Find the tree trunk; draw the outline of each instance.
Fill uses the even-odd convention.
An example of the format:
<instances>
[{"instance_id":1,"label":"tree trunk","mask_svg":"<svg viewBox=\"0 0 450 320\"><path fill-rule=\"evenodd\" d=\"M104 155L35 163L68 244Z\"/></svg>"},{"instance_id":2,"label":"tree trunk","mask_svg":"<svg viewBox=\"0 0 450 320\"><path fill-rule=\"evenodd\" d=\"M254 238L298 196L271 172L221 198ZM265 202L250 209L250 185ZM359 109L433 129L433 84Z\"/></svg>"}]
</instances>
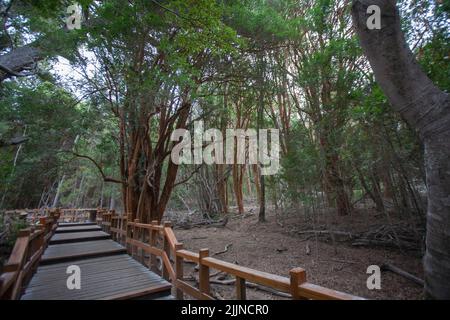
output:
<instances>
[{"instance_id":1,"label":"tree trunk","mask_svg":"<svg viewBox=\"0 0 450 320\"><path fill-rule=\"evenodd\" d=\"M242 183L243 185L243 175L245 174L244 169L244 165L242 165L236 164L236 150L235 152L235 163L231 166L233 166L233 187L235 196L236 204L238 208L238 212L239 214L243 214L244 213L243 192Z\"/></svg>"},{"instance_id":2,"label":"tree trunk","mask_svg":"<svg viewBox=\"0 0 450 320\"><path fill-rule=\"evenodd\" d=\"M64 174L58 184L56 193L52 206L52 208L56 208L56 207L58 204L60 196L61 190L61 188L64 182L65 176Z\"/></svg>"},{"instance_id":3,"label":"tree trunk","mask_svg":"<svg viewBox=\"0 0 450 320\"><path fill-rule=\"evenodd\" d=\"M261 53L258 58L259 58L259 90L258 105L259 103L258 110L257 124L258 138L258 146L261 147L260 144L261 139L259 133L263 127L264 123L264 108L265 110L264 103L264 85L265 63L264 58ZM266 222L266 218L265 207L266 207L265 200L265 184L264 175L261 174L262 170L258 170L259 174L260 191L259 204L259 210L258 221L262 223L262 222Z\"/></svg>"},{"instance_id":4,"label":"tree trunk","mask_svg":"<svg viewBox=\"0 0 450 320\"><path fill-rule=\"evenodd\" d=\"M362 0L353 2L352 12L354 25L357 30L364 51L369 60L377 80L389 100L392 107L416 130L424 144L425 150L425 162L428 193L426 248L424 260L425 282L425 294L427 298L442 299L450 299L450 232L450 160L450 100L448 94L443 92L433 84L431 80L423 73L407 45L400 27L400 19L395 0ZM381 29L369 30L366 25L368 16L366 12L369 5L378 5L381 10Z\"/></svg>"}]
</instances>

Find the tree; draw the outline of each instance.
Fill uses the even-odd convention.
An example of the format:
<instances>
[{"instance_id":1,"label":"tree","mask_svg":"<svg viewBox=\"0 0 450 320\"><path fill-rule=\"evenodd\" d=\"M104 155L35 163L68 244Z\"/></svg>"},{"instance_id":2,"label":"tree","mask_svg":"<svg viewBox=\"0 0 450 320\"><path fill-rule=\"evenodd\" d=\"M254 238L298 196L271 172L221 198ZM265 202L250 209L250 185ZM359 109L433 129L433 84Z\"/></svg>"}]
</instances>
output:
<instances>
[{"instance_id":1,"label":"tree","mask_svg":"<svg viewBox=\"0 0 450 320\"><path fill-rule=\"evenodd\" d=\"M196 96L200 91L200 87L209 81L215 74L214 61L231 54L237 41L232 30L221 22L222 8L213 1L169 1L162 5L158 2L138 1L125 5L122 0L99 4L90 14L93 19L102 21L101 25L91 24L82 29L87 33L86 44L95 56L98 63L98 72L91 74L84 72L84 84L101 101L105 114L114 118L118 128L117 142L119 146L120 179L115 179L121 184L124 210L143 222L161 220L173 190L177 183L176 179L179 166L170 160L171 151L175 143L171 141L171 136L175 129L189 129L192 112L198 101ZM79 67L86 66L84 52L79 52Z\"/></svg>"},{"instance_id":2,"label":"tree","mask_svg":"<svg viewBox=\"0 0 450 320\"><path fill-rule=\"evenodd\" d=\"M450 298L450 226L450 99L448 93L442 91L434 84L421 69L406 42L401 27L400 15L395 0L359 0L353 2L352 10L353 22L359 36L362 48L371 65L378 83L388 98L393 109L400 113L410 126L416 130L424 146L428 204L427 213L426 252L424 259L425 283L425 294L427 298L444 299ZM367 11L368 5L377 5L381 10L381 29L369 29L366 23L368 16Z\"/></svg>"}]
</instances>

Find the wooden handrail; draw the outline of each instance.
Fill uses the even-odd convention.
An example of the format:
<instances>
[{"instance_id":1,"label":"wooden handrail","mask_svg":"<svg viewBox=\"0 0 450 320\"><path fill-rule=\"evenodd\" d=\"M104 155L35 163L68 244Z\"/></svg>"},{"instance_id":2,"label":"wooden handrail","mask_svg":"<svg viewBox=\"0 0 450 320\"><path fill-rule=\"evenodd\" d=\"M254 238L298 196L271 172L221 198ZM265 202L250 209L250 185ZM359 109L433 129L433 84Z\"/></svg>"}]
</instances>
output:
<instances>
[{"instance_id":1,"label":"wooden handrail","mask_svg":"<svg viewBox=\"0 0 450 320\"><path fill-rule=\"evenodd\" d=\"M313 284L309 283L305 283L300 285L298 290L299 290L300 295L304 297L309 299L320 300L365 300L364 298L352 295L338 291L327 288Z\"/></svg>"},{"instance_id":2,"label":"wooden handrail","mask_svg":"<svg viewBox=\"0 0 450 320\"><path fill-rule=\"evenodd\" d=\"M60 214L59 210L47 210L47 216L39 219L40 224L36 227L40 229L31 228L20 230L14 246L7 263L4 265L4 273L0 275L0 299L19 299L23 288L31 278L37 267L40 259L44 251L48 244L49 240L55 231Z\"/></svg>"},{"instance_id":3,"label":"wooden handrail","mask_svg":"<svg viewBox=\"0 0 450 320\"><path fill-rule=\"evenodd\" d=\"M290 282L289 278L284 277L260 271L246 267L237 265L232 263L219 260L215 258L206 258L202 260L203 264L209 267L217 270L222 271L227 273L249 281L255 283L265 286L270 287L279 291L290 293Z\"/></svg>"},{"instance_id":4,"label":"wooden handrail","mask_svg":"<svg viewBox=\"0 0 450 320\"><path fill-rule=\"evenodd\" d=\"M164 227L164 234L169 244L172 251L175 251L175 248L178 243L178 240L177 240L172 228L170 227Z\"/></svg>"},{"instance_id":5,"label":"wooden handrail","mask_svg":"<svg viewBox=\"0 0 450 320\"><path fill-rule=\"evenodd\" d=\"M199 255L200 254L196 253L186 250L178 250L177 252L176 250L176 255L185 259L189 261L196 262L194 263L199 263Z\"/></svg>"},{"instance_id":6,"label":"wooden handrail","mask_svg":"<svg viewBox=\"0 0 450 320\"><path fill-rule=\"evenodd\" d=\"M210 294L209 269L215 269L230 274L236 278L236 294L238 299L246 299L246 281L270 288L278 291L291 294L293 299L361 300L362 298L306 282L306 271L300 268L295 268L290 271L290 278L260 271L210 257L207 249L203 249L196 253L182 248L183 244L179 243L169 221L161 225L156 220L148 224L142 223L138 220L131 221L131 215L112 215L107 212L100 214L104 220L97 220L104 230L109 228L115 240L125 237L125 243L130 254L136 257L156 272L160 272L155 257L159 257L162 265L162 276L171 282L176 289L176 299L182 299L185 294L197 299L214 299ZM197 263L199 268L199 288L194 287L183 280L183 264L185 260ZM151 255L146 263L138 253L139 249ZM157 236L162 237L162 248L157 248Z\"/></svg>"}]
</instances>

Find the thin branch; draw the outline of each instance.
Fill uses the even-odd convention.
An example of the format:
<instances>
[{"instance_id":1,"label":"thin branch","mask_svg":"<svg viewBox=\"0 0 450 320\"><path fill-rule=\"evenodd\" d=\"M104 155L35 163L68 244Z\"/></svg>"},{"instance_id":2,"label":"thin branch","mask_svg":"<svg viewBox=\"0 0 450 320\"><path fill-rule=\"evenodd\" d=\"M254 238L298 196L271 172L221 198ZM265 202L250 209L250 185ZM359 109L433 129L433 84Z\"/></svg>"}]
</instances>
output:
<instances>
[{"instance_id":1,"label":"thin branch","mask_svg":"<svg viewBox=\"0 0 450 320\"><path fill-rule=\"evenodd\" d=\"M203 164L199 165L196 169L192 171L190 175L186 178L174 184L174 188L175 187L179 185L183 184L190 180L194 175L195 174L200 170L201 167L202 169Z\"/></svg>"},{"instance_id":2,"label":"thin branch","mask_svg":"<svg viewBox=\"0 0 450 320\"><path fill-rule=\"evenodd\" d=\"M97 168L101 175L105 183L106 182L111 182L120 184L127 185L127 182L110 177L106 176L106 175L103 171L102 167L91 157L86 155L82 155L72 151L69 152L75 156L81 158L87 159L91 161Z\"/></svg>"},{"instance_id":3,"label":"thin branch","mask_svg":"<svg viewBox=\"0 0 450 320\"><path fill-rule=\"evenodd\" d=\"M23 74L16 72L1 64L0 65L0 70L4 71L5 72L10 75L18 77L25 77L30 75L32 74Z\"/></svg>"}]
</instances>

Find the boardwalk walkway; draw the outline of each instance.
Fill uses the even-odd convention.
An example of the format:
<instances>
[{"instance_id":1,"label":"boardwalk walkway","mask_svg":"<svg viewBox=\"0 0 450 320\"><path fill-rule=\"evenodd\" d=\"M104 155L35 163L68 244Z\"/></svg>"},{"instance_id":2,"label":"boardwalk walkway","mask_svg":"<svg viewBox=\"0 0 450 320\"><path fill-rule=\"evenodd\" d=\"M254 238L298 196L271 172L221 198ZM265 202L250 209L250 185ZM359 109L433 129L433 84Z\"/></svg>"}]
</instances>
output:
<instances>
[{"instance_id":1,"label":"boardwalk walkway","mask_svg":"<svg viewBox=\"0 0 450 320\"><path fill-rule=\"evenodd\" d=\"M315 299L358 300L362 298L316 285L307 281L305 270L299 267L290 269L289 277L268 273L211 257L208 249L201 249L197 252L186 250L176 237L170 222L141 223L138 219L132 219L132 215L120 215L107 209L48 209L45 216L39 216L39 223L20 231L11 254L0 275L0 299L42 300L47 299L95 300L100 299L137 299L180 300L187 299L216 300L211 285L212 270L228 275L233 278L237 300L247 300L247 287L283 294L294 299ZM75 265L81 269L81 288L70 290L67 286L68 279L73 275L67 273L69 267ZM190 280L184 276L184 263L195 264L199 274ZM96 222L84 223L72 223L87 220ZM71 223L58 223L68 219Z\"/></svg>"},{"instance_id":2,"label":"boardwalk walkway","mask_svg":"<svg viewBox=\"0 0 450 320\"><path fill-rule=\"evenodd\" d=\"M37 271L26 288L21 300L82 300L87 299L91 300L130 299L170 299L171 284L135 260L127 254L125 247L110 239L110 235L104 232L96 225L92 223L83 224L60 224L57 229L42 257ZM70 274L65 273L70 265L76 265L80 267L81 273L81 289L68 290L66 283Z\"/></svg>"}]
</instances>

